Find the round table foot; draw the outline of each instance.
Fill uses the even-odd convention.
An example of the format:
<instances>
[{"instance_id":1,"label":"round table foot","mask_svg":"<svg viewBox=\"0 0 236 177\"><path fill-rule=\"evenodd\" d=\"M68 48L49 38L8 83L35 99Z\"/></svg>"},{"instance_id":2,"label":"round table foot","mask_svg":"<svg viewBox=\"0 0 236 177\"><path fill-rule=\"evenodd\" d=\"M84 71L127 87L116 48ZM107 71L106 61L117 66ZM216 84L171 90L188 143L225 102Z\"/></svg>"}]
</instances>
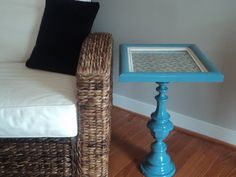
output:
<instances>
[{"instance_id":1,"label":"round table foot","mask_svg":"<svg viewBox=\"0 0 236 177\"><path fill-rule=\"evenodd\" d=\"M173 162L168 163L170 164L166 164L158 166L153 166L144 162L140 166L140 168L145 177L170 177L174 176L175 172L175 167L173 163Z\"/></svg>"}]
</instances>

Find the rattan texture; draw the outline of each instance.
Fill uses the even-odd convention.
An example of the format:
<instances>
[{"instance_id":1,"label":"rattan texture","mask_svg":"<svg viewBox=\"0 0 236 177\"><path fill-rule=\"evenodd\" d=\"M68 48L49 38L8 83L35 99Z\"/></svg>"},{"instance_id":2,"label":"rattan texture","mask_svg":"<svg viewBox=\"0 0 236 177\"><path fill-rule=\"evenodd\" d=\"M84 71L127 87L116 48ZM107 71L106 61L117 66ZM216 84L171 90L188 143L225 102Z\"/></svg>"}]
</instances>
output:
<instances>
[{"instance_id":1,"label":"rattan texture","mask_svg":"<svg viewBox=\"0 0 236 177\"><path fill-rule=\"evenodd\" d=\"M112 67L112 36L107 33L91 33L84 42L81 50L77 72L77 88L79 123L79 129L78 136L73 138L15 138L11 139L7 138L0 138L0 177L108 177L108 163L110 140L111 115L112 85L111 69Z\"/></svg>"},{"instance_id":2,"label":"rattan texture","mask_svg":"<svg viewBox=\"0 0 236 177\"><path fill-rule=\"evenodd\" d=\"M79 67L77 72L78 90L78 101L80 110L79 137L78 143L80 151L79 157L80 173L81 176L90 176L103 177L108 176L108 161L110 141L111 104L111 85L112 51L112 40L111 35L106 33L100 34L95 33L88 36L87 40L83 44L79 61Z\"/></svg>"}]
</instances>

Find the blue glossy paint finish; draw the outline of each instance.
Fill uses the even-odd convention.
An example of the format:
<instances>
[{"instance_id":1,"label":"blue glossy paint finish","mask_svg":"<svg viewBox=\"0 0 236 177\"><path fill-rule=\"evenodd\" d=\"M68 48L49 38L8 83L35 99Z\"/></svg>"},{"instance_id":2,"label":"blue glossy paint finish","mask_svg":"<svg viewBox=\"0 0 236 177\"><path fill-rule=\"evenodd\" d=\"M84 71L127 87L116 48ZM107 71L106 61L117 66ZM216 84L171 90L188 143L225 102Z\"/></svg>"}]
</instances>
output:
<instances>
[{"instance_id":1,"label":"blue glossy paint finish","mask_svg":"<svg viewBox=\"0 0 236 177\"><path fill-rule=\"evenodd\" d=\"M119 76L120 81L125 82L222 82L224 78L224 77L216 68L213 64L201 51L196 45L192 44L122 44L124 45L120 45L120 78ZM128 56L128 47L186 47L190 48L199 59L206 68L207 68L208 72L131 72L129 71Z\"/></svg>"},{"instance_id":2,"label":"blue glossy paint finish","mask_svg":"<svg viewBox=\"0 0 236 177\"><path fill-rule=\"evenodd\" d=\"M166 104L168 97L166 94L168 88L167 87L167 83L159 83L159 87L157 87L157 91L159 92L159 95L155 97L157 101L157 106L156 110L151 116L152 119L148 122L148 125L147 125L156 141L153 143L151 148L152 150L144 162L140 165L141 170L146 177L170 177L174 175L175 171L175 167L169 156L166 151L167 150L167 146L166 145L163 141L168 135L171 130L173 130L173 125L169 119L170 117L169 113L166 110Z\"/></svg>"}]
</instances>

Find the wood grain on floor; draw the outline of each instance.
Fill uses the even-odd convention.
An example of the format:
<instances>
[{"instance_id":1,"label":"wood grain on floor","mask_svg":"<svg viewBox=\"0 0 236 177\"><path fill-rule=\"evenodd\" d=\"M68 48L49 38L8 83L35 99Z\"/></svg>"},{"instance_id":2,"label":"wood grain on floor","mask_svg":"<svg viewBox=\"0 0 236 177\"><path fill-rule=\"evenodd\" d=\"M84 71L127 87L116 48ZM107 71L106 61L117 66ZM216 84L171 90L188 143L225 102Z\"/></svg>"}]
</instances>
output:
<instances>
[{"instance_id":1,"label":"wood grain on floor","mask_svg":"<svg viewBox=\"0 0 236 177\"><path fill-rule=\"evenodd\" d=\"M168 146L168 152L175 164L177 169L175 177L236 177L236 148L211 141L207 138L203 138L203 136L195 136L192 134L187 133L180 129L177 128L171 132L166 142ZM149 131L146 127L146 125L148 118L113 106L112 117L112 137L109 168L109 177L143 177L139 170L139 165L145 157L150 151L150 144L154 141Z\"/></svg>"}]
</instances>

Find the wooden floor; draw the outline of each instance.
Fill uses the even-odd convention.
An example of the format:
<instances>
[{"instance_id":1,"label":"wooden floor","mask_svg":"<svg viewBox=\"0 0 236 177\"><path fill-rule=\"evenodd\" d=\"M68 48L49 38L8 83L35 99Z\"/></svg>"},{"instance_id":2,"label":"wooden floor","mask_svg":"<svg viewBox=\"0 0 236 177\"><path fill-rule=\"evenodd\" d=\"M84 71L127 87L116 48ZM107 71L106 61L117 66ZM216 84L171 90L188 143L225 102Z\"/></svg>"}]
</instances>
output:
<instances>
[{"instance_id":1,"label":"wooden floor","mask_svg":"<svg viewBox=\"0 0 236 177\"><path fill-rule=\"evenodd\" d=\"M236 177L236 149L222 144L215 143L206 139L200 138L175 129L168 138L166 142L168 146L168 151L176 166L177 171L176 172L175 177ZM139 170L139 165L150 150L150 145L153 140L146 125L148 119L142 116L114 107L112 115L112 139L110 156L109 177L143 177Z\"/></svg>"}]
</instances>

